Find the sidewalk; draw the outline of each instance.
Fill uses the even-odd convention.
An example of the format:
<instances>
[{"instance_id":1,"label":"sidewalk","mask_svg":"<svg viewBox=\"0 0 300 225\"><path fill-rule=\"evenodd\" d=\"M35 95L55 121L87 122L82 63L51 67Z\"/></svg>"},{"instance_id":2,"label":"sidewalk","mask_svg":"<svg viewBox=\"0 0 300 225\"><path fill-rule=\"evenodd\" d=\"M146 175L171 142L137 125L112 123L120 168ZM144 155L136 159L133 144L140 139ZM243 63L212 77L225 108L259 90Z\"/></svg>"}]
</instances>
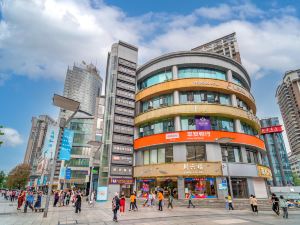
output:
<instances>
[{"instance_id":1,"label":"sidewalk","mask_svg":"<svg viewBox=\"0 0 300 225\"><path fill-rule=\"evenodd\" d=\"M135 225L139 224L144 225L155 225L160 224L164 225L201 224L207 225L214 224L263 224L268 225L283 224L298 224L300 219L300 215L299 211L290 212L290 219L284 222L280 215L280 217L275 216L272 212L262 212L257 216L253 216L249 210L242 210L228 211L224 209L200 208L192 208L188 209L184 207L176 207L172 210L165 207L163 212L159 212L156 207L140 207L138 212L128 212L128 203L126 206L127 210L125 215L119 216L119 224ZM12 204L9 202L0 198L0 225L54 225L79 224L104 225L117 224L112 221L111 202L101 203L97 203L94 208L89 208L85 201L83 203L82 212L79 214L75 214L74 207L70 206L66 207L62 207L50 208L47 218L43 218L43 213L34 213L29 210L26 214L22 212L17 212L16 208L17 204L16 202Z\"/></svg>"}]
</instances>

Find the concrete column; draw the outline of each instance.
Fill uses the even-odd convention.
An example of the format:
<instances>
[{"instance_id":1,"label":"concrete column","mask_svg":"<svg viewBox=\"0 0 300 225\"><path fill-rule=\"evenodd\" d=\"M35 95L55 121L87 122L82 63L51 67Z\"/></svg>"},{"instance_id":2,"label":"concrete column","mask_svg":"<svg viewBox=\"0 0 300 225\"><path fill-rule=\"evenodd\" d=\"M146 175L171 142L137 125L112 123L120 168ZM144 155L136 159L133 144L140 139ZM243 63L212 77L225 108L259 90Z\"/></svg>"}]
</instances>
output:
<instances>
[{"instance_id":1,"label":"concrete column","mask_svg":"<svg viewBox=\"0 0 300 225\"><path fill-rule=\"evenodd\" d=\"M251 194L256 195L255 192L253 178L247 178L248 191L249 197Z\"/></svg>"},{"instance_id":2,"label":"concrete column","mask_svg":"<svg viewBox=\"0 0 300 225\"><path fill-rule=\"evenodd\" d=\"M237 107L237 102L236 95L235 94L231 94L231 105L235 107Z\"/></svg>"},{"instance_id":3,"label":"concrete column","mask_svg":"<svg viewBox=\"0 0 300 225\"><path fill-rule=\"evenodd\" d=\"M222 161L222 159L221 146L217 143L207 143L206 146L206 157L207 161Z\"/></svg>"},{"instance_id":4,"label":"concrete column","mask_svg":"<svg viewBox=\"0 0 300 225\"><path fill-rule=\"evenodd\" d=\"M181 125L180 116L175 116L174 120L175 130L176 131L181 131Z\"/></svg>"},{"instance_id":5,"label":"concrete column","mask_svg":"<svg viewBox=\"0 0 300 225\"><path fill-rule=\"evenodd\" d=\"M177 183L179 184L177 184L178 190L178 199L185 199L184 186L184 178L182 177L178 177Z\"/></svg>"},{"instance_id":6,"label":"concrete column","mask_svg":"<svg viewBox=\"0 0 300 225\"><path fill-rule=\"evenodd\" d=\"M235 132L242 133L241 123L239 119L235 119L234 122L234 126Z\"/></svg>"},{"instance_id":7,"label":"concrete column","mask_svg":"<svg viewBox=\"0 0 300 225\"><path fill-rule=\"evenodd\" d=\"M243 163L247 163L247 155L245 146L241 146L242 161Z\"/></svg>"},{"instance_id":8,"label":"concrete column","mask_svg":"<svg viewBox=\"0 0 300 225\"><path fill-rule=\"evenodd\" d=\"M235 148L234 150L235 160L236 162L240 162L240 159L238 149Z\"/></svg>"},{"instance_id":9,"label":"concrete column","mask_svg":"<svg viewBox=\"0 0 300 225\"><path fill-rule=\"evenodd\" d=\"M141 101L139 101L135 103L135 115L139 115L142 111L142 107L141 109L142 106Z\"/></svg>"},{"instance_id":10,"label":"concrete column","mask_svg":"<svg viewBox=\"0 0 300 225\"><path fill-rule=\"evenodd\" d=\"M173 161L176 162L186 162L186 153L187 155L186 145L184 144L174 144L173 147Z\"/></svg>"},{"instance_id":11,"label":"concrete column","mask_svg":"<svg viewBox=\"0 0 300 225\"><path fill-rule=\"evenodd\" d=\"M173 101L174 105L178 105L179 103L179 91L177 90L176 89L173 93Z\"/></svg>"},{"instance_id":12,"label":"concrete column","mask_svg":"<svg viewBox=\"0 0 300 225\"><path fill-rule=\"evenodd\" d=\"M173 67L172 65L172 75L173 79L177 79L178 77L178 68L175 64Z\"/></svg>"},{"instance_id":13,"label":"concrete column","mask_svg":"<svg viewBox=\"0 0 300 225\"><path fill-rule=\"evenodd\" d=\"M229 82L233 82L232 73L231 69L230 71L229 69L226 74L227 76L227 81Z\"/></svg>"},{"instance_id":14,"label":"concrete column","mask_svg":"<svg viewBox=\"0 0 300 225\"><path fill-rule=\"evenodd\" d=\"M261 153L258 151L257 153L258 163L262 165L263 164L262 161Z\"/></svg>"},{"instance_id":15,"label":"concrete column","mask_svg":"<svg viewBox=\"0 0 300 225\"><path fill-rule=\"evenodd\" d=\"M140 138L139 137L139 128L135 126L134 129L134 139Z\"/></svg>"}]
</instances>

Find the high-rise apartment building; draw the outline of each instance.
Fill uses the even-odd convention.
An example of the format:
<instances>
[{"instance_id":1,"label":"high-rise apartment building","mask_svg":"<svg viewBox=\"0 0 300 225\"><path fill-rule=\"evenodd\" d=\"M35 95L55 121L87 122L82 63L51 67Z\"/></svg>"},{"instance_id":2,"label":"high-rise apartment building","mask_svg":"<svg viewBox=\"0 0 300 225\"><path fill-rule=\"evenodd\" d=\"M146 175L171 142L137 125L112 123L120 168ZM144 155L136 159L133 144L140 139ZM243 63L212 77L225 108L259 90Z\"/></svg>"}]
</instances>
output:
<instances>
[{"instance_id":1,"label":"high-rise apartment building","mask_svg":"<svg viewBox=\"0 0 300 225\"><path fill-rule=\"evenodd\" d=\"M276 95L277 101L279 105L282 116L286 131L290 146L291 151L293 154L300 155L300 69L286 72L281 83L278 87L276 91Z\"/></svg>"},{"instance_id":2,"label":"high-rise apartment building","mask_svg":"<svg viewBox=\"0 0 300 225\"><path fill-rule=\"evenodd\" d=\"M47 115L41 115L37 117L32 117L32 125L30 133L26 150L24 158L24 163L30 164L31 168L31 181L35 180L38 176L37 172L37 168L40 158L43 158L42 154L43 154L42 150L44 143L48 125L55 125L56 123L57 122Z\"/></svg>"},{"instance_id":3,"label":"high-rise apartment building","mask_svg":"<svg viewBox=\"0 0 300 225\"><path fill-rule=\"evenodd\" d=\"M288 158L288 156L282 134L283 131L277 117L262 119L260 121L262 129L262 135L264 139L266 147L268 159L268 163L271 169L273 175L272 180L272 186L284 186L291 185L293 182L292 172L290 164Z\"/></svg>"},{"instance_id":4,"label":"high-rise apartment building","mask_svg":"<svg viewBox=\"0 0 300 225\"><path fill-rule=\"evenodd\" d=\"M299 178L300 176L300 155L297 155L290 153L288 156L291 167L292 172L296 174Z\"/></svg>"},{"instance_id":5,"label":"high-rise apartment building","mask_svg":"<svg viewBox=\"0 0 300 225\"><path fill-rule=\"evenodd\" d=\"M241 63L240 53L239 50L236 35L235 31L234 33L225 36L217 39L208 43L202 45L192 49L192 51L198 51L215 53L223 55L232 58L240 63Z\"/></svg>"},{"instance_id":6,"label":"high-rise apartment building","mask_svg":"<svg viewBox=\"0 0 300 225\"><path fill-rule=\"evenodd\" d=\"M138 50L135 46L120 41L112 45L111 51L108 55L106 74L106 93L103 135L103 143L100 160L99 183L100 188L106 193L104 199L97 199L100 200L104 200L113 196L115 192L124 192L127 197L133 189L133 181L132 176L133 172L132 168L133 164L133 145L135 105L136 77L136 73Z\"/></svg>"}]
</instances>

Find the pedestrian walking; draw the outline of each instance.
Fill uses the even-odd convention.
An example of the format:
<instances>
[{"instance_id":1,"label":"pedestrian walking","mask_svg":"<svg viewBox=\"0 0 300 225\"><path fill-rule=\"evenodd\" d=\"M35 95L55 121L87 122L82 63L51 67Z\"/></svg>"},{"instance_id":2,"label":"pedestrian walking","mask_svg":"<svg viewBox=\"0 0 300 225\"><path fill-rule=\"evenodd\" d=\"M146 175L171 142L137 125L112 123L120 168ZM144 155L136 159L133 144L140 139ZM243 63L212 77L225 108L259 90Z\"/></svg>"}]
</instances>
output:
<instances>
[{"instance_id":1,"label":"pedestrian walking","mask_svg":"<svg viewBox=\"0 0 300 225\"><path fill-rule=\"evenodd\" d=\"M227 198L228 198L228 206L229 210L234 210L232 202L232 198L229 194Z\"/></svg>"},{"instance_id":2,"label":"pedestrian walking","mask_svg":"<svg viewBox=\"0 0 300 225\"><path fill-rule=\"evenodd\" d=\"M54 196L54 200L53 207L57 207L56 206L59 200L59 192L57 191L55 191Z\"/></svg>"},{"instance_id":3,"label":"pedestrian walking","mask_svg":"<svg viewBox=\"0 0 300 225\"><path fill-rule=\"evenodd\" d=\"M76 197L75 206L75 213L81 212L81 208L82 198L81 194L78 190Z\"/></svg>"},{"instance_id":4,"label":"pedestrian walking","mask_svg":"<svg viewBox=\"0 0 300 225\"><path fill-rule=\"evenodd\" d=\"M251 193L249 200L249 201L251 208L252 212L254 212L253 201L252 202L253 196Z\"/></svg>"},{"instance_id":5,"label":"pedestrian walking","mask_svg":"<svg viewBox=\"0 0 300 225\"><path fill-rule=\"evenodd\" d=\"M14 202L16 194L16 191L12 191L11 194L11 202Z\"/></svg>"},{"instance_id":6,"label":"pedestrian walking","mask_svg":"<svg viewBox=\"0 0 300 225\"><path fill-rule=\"evenodd\" d=\"M21 191L21 192L18 197L18 203L17 210L21 210L21 208L26 198L26 192L25 191Z\"/></svg>"},{"instance_id":7,"label":"pedestrian walking","mask_svg":"<svg viewBox=\"0 0 300 225\"><path fill-rule=\"evenodd\" d=\"M283 212L283 218L288 219L288 204L287 202L282 195L281 196L280 194L279 205Z\"/></svg>"},{"instance_id":8,"label":"pedestrian walking","mask_svg":"<svg viewBox=\"0 0 300 225\"><path fill-rule=\"evenodd\" d=\"M130 207L129 211L135 210L135 203L136 197L134 193L132 193L130 197Z\"/></svg>"},{"instance_id":9,"label":"pedestrian walking","mask_svg":"<svg viewBox=\"0 0 300 225\"><path fill-rule=\"evenodd\" d=\"M159 191L158 194L158 201L159 199L158 209L159 211L163 211L163 202L164 196L163 195L163 191Z\"/></svg>"},{"instance_id":10,"label":"pedestrian walking","mask_svg":"<svg viewBox=\"0 0 300 225\"><path fill-rule=\"evenodd\" d=\"M279 208L279 200L275 193L273 193L271 198L272 204L272 209L277 215L278 217L280 213Z\"/></svg>"},{"instance_id":11,"label":"pedestrian walking","mask_svg":"<svg viewBox=\"0 0 300 225\"><path fill-rule=\"evenodd\" d=\"M190 192L188 198L188 207L186 208L190 208L191 204L193 207L194 208L195 208L194 204L192 202L193 195L191 191Z\"/></svg>"},{"instance_id":12,"label":"pedestrian walking","mask_svg":"<svg viewBox=\"0 0 300 225\"><path fill-rule=\"evenodd\" d=\"M29 193L26 198L26 202L24 208L24 213L27 213L27 209L28 207L32 209L32 211L34 210L33 205L34 201L34 197L32 192L29 192Z\"/></svg>"},{"instance_id":13,"label":"pedestrian walking","mask_svg":"<svg viewBox=\"0 0 300 225\"><path fill-rule=\"evenodd\" d=\"M64 206L64 192L61 190L59 194L59 207Z\"/></svg>"},{"instance_id":14,"label":"pedestrian walking","mask_svg":"<svg viewBox=\"0 0 300 225\"><path fill-rule=\"evenodd\" d=\"M134 200L134 206L137 211L138 211L137 202L137 194L138 193L134 192L135 197Z\"/></svg>"},{"instance_id":15,"label":"pedestrian walking","mask_svg":"<svg viewBox=\"0 0 300 225\"><path fill-rule=\"evenodd\" d=\"M36 209L41 208L42 194L41 192L38 192L36 201L34 205L35 210Z\"/></svg>"},{"instance_id":16,"label":"pedestrian walking","mask_svg":"<svg viewBox=\"0 0 300 225\"><path fill-rule=\"evenodd\" d=\"M71 194L69 190L66 195L66 205L68 206L70 202L71 196Z\"/></svg>"},{"instance_id":17,"label":"pedestrian walking","mask_svg":"<svg viewBox=\"0 0 300 225\"><path fill-rule=\"evenodd\" d=\"M150 206L152 206L153 200L153 195L151 191L148 195L148 200L147 204L148 208Z\"/></svg>"},{"instance_id":18,"label":"pedestrian walking","mask_svg":"<svg viewBox=\"0 0 300 225\"><path fill-rule=\"evenodd\" d=\"M255 212L257 216L258 214L258 202L255 196L253 195L252 194L251 204L253 207L253 212L255 215Z\"/></svg>"},{"instance_id":19,"label":"pedestrian walking","mask_svg":"<svg viewBox=\"0 0 300 225\"><path fill-rule=\"evenodd\" d=\"M123 191L120 199L120 214L123 213L125 213L125 205L126 201L125 196Z\"/></svg>"},{"instance_id":20,"label":"pedestrian walking","mask_svg":"<svg viewBox=\"0 0 300 225\"><path fill-rule=\"evenodd\" d=\"M171 192L169 192L168 201L168 207L167 208L171 207L172 210L173 208L173 202L174 198Z\"/></svg>"},{"instance_id":21,"label":"pedestrian walking","mask_svg":"<svg viewBox=\"0 0 300 225\"><path fill-rule=\"evenodd\" d=\"M119 211L120 204L120 200L118 196L118 194L116 191L114 198L112 200L112 205L113 217L113 221L118 222L117 215L118 209Z\"/></svg>"}]
</instances>

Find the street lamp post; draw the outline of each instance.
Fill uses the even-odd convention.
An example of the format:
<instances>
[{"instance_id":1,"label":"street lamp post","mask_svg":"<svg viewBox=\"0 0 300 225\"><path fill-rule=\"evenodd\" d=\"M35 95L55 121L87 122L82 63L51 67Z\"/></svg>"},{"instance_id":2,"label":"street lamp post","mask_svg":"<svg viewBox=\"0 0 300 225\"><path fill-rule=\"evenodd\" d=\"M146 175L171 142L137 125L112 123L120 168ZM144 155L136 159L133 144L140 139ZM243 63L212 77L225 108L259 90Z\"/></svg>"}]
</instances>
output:
<instances>
[{"instance_id":1,"label":"street lamp post","mask_svg":"<svg viewBox=\"0 0 300 225\"><path fill-rule=\"evenodd\" d=\"M89 201L93 200L91 198L91 194L93 190L93 175L94 163L94 159L97 152L98 151L99 151L102 145L102 143L98 141L89 141L87 144L97 147L98 147L96 151L93 151L91 159L91 172L90 179L89 196Z\"/></svg>"},{"instance_id":2,"label":"street lamp post","mask_svg":"<svg viewBox=\"0 0 300 225\"><path fill-rule=\"evenodd\" d=\"M55 152L51 168L50 176L50 180L48 185L48 189L45 207L43 217L47 217L49 206L52 189L52 188L54 177L56 162L58 157L58 153L60 145L60 141L63 134L63 131L65 127L69 122L75 115L79 110L80 104L80 102L75 101L71 99L58 95L54 94L53 99L53 104L56 106L62 108L60 109L68 110L73 112L71 116L66 120L65 118L61 118L59 124L59 130L58 137L56 145Z\"/></svg>"},{"instance_id":3,"label":"street lamp post","mask_svg":"<svg viewBox=\"0 0 300 225\"><path fill-rule=\"evenodd\" d=\"M233 202L233 194L231 178L230 174L228 158L228 143L229 143L234 139L229 137L228 137L225 137L217 139L214 141L220 144L224 144L226 147L224 154L226 159L227 174L229 183L230 193L232 200L232 204Z\"/></svg>"}]
</instances>

